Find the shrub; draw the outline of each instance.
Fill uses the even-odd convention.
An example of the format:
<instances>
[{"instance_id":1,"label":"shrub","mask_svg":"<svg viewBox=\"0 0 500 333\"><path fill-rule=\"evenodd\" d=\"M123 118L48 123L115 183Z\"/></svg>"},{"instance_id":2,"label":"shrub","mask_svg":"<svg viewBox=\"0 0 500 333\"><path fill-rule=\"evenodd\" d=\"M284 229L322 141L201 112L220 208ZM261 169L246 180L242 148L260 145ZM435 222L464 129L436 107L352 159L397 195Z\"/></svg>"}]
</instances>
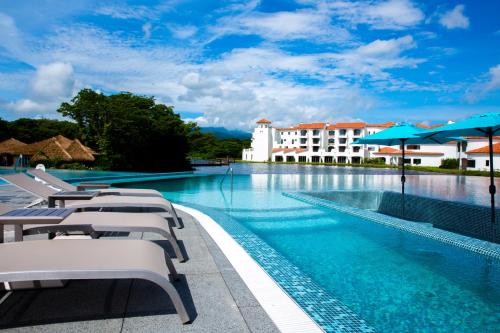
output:
<instances>
[{"instance_id":1,"label":"shrub","mask_svg":"<svg viewBox=\"0 0 500 333\"><path fill-rule=\"evenodd\" d=\"M446 159L442 159L441 162L440 168L445 169L458 169L459 165L459 160L457 159L452 158L448 158Z\"/></svg>"},{"instance_id":2,"label":"shrub","mask_svg":"<svg viewBox=\"0 0 500 333\"><path fill-rule=\"evenodd\" d=\"M385 160L382 158L366 158L363 160L363 164L385 164Z\"/></svg>"}]
</instances>

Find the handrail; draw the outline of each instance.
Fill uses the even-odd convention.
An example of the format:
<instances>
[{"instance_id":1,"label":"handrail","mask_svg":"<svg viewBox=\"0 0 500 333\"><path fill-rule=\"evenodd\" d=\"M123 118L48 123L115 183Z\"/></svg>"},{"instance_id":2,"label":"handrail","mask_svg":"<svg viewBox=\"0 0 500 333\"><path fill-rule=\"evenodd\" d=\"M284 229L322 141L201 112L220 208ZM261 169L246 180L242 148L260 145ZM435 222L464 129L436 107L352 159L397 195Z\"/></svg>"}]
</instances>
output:
<instances>
[{"instance_id":1,"label":"handrail","mask_svg":"<svg viewBox=\"0 0 500 333\"><path fill-rule=\"evenodd\" d=\"M226 171L219 184L221 189L222 189L223 183L229 172L231 175L231 193L233 190L233 168L231 167L229 167Z\"/></svg>"}]
</instances>

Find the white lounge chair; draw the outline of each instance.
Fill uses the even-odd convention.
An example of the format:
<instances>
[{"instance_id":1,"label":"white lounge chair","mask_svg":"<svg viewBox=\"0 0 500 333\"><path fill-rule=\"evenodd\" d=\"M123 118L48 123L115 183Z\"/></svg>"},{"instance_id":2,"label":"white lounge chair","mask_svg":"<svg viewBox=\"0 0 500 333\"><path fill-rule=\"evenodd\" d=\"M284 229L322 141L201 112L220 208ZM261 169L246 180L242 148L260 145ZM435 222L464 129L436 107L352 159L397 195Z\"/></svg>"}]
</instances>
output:
<instances>
[{"instance_id":1,"label":"white lounge chair","mask_svg":"<svg viewBox=\"0 0 500 333\"><path fill-rule=\"evenodd\" d=\"M161 193L155 190L149 189L134 189L118 188L110 189L110 184L100 183L81 183L77 186L73 185L42 170L38 169L31 169L27 172L33 176L40 179L45 182L55 187L65 191L79 191L89 189L96 189L103 195L120 195L133 196L156 197L163 197Z\"/></svg>"},{"instance_id":2,"label":"white lounge chair","mask_svg":"<svg viewBox=\"0 0 500 333\"><path fill-rule=\"evenodd\" d=\"M104 212L64 212L64 210L55 208L29 209L14 209L5 205L0 204L0 233L2 233L3 225L7 225L12 224L17 228L17 232L23 235L44 234L54 234L58 233L71 234L77 232L89 235L93 238L99 237L102 233L111 232L147 232L156 233L166 238L172 247L179 262L184 262L185 258L179 247L175 234L170 225L159 215L150 213L138 214ZM18 242L23 237L16 235ZM2 241L2 235L0 235L0 244Z\"/></svg>"},{"instance_id":3,"label":"white lounge chair","mask_svg":"<svg viewBox=\"0 0 500 333\"><path fill-rule=\"evenodd\" d=\"M93 210L123 212L151 212L160 213L164 212L170 214L174 221L176 227L181 228L183 227L171 202L161 197L141 197L135 196L105 195L101 196L97 195L87 200L75 200L68 198L70 201L64 204L67 207L79 208L83 210ZM1 175L1 177L10 183L34 195L49 201L50 197L66 192L58 191L45 185L22 173ZM78 192L74 195L83 197L86 194L91 194L91 192Z\"/></svg>"},{"instance_id":4,"label":"white lounge chair","mask_svg":"<svg viewBox=\"0 0 500 333\"><path fill-rule=\"evenodd\" d=\"M169 296L183 324L190 322L190 318L178 292L169 280L168 256L160 246L151 242L142 240L46 240L6 243L0 245L0 281L8 287L9 283L29 281L77 280L86 279L142 279L151 281L161 287Z\"/></svg>"}]
</instances>

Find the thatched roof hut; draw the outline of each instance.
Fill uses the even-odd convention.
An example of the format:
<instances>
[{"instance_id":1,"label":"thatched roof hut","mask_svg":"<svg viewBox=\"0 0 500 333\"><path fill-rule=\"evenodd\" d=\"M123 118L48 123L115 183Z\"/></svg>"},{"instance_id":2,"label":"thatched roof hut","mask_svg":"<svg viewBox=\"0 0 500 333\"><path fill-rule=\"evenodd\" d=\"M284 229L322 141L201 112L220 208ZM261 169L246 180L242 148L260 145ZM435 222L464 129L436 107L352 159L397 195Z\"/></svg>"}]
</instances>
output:
<instances>
[{"instance_id":1,"label":"thatched roof hut","mask_svg":"<svg viewBox=\"0 0 500 333\"><path fill-rule=\"evenodd\" d=\"M91 162L95 160L95 159L91 152L90 148L89 148L85 146L77 139L76 139L72 141L72 142L66 150L71 156L73 160L80 161Z\"/></svg>"},{"instance_id":2,"label":"thatched roof hut","mask_svg":"<svg viewBox=\"0 0 500 333\"><path fill-rule=\"evenodd\" d=\"M31 157L31 161L42 161L52 159L59 159L68 162L91 162L95 160L91 149L83 145L78 139L72 140L60 135L54 137L27 145L22 149L22 153Z\"/></svg>"},{"instance_id":3,"label":"thatched roof hut","mask_svg":"<svg viewBox=\"0 0 500 333\"><path fill-rule=\"evenodd\" d=\"M37 162L46 160L59 159L64 161L69 162L73 161L72 156L65 150L60 142L54 137L46 140L43 140L40 145L36 145L36 152L32 153L31 160Z\"/></svg>"},{"instance_id":4,"label":"thatched roof hut","mask_svg":"<svg viewBox=\"0 0 500 333\"><path fill-rule=\"evenodd\" d=\"M10 138L10 139L0 142L0 154L3 154L16 155L20 154L22 150L27 144L13 138Z\"/></svg>"}]
</instances>

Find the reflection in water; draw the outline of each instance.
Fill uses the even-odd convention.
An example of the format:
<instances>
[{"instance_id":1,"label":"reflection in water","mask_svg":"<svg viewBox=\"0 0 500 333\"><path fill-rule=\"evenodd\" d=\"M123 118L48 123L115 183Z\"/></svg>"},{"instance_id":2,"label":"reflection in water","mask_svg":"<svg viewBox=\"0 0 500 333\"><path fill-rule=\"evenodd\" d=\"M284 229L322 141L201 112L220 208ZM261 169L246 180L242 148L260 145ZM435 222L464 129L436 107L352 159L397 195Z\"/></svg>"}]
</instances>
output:
<instances>
[{"instance_id":1,"label":"reflection in water","mask_svg":"<svg viewBox=\"0 0 500 333\"><path fill-rule=\"evenodd\" d=\"M249 164L234 164L234 190L269 191L275 192L298 191L357 190L380 190L401 191L400 175L398 170L390 169L349 168L323 166ZM417 173L413 172L407 176L406 193L453 201L458 201L488 206L490 198L488 191L489 177L479 177ZM148 187L153 187L161 191L175 192L187 194L203 191L212 191L220 196L219 185L221 174L226 171L228 167L205 167L196 171L200 174L211 174L210 177L213 181L202 180L197 177L190 179L171 180L155 183L148 183ZM229 192L226 192L227 200L230 201ZM224 188L228 191L229 185L225 183ZM500 187L500 180L496 180L498 186ZM500 200L497 200L497 206L500 206ZM133 184L129 186L138 186Z\"/></svg>"}]
</instances>

